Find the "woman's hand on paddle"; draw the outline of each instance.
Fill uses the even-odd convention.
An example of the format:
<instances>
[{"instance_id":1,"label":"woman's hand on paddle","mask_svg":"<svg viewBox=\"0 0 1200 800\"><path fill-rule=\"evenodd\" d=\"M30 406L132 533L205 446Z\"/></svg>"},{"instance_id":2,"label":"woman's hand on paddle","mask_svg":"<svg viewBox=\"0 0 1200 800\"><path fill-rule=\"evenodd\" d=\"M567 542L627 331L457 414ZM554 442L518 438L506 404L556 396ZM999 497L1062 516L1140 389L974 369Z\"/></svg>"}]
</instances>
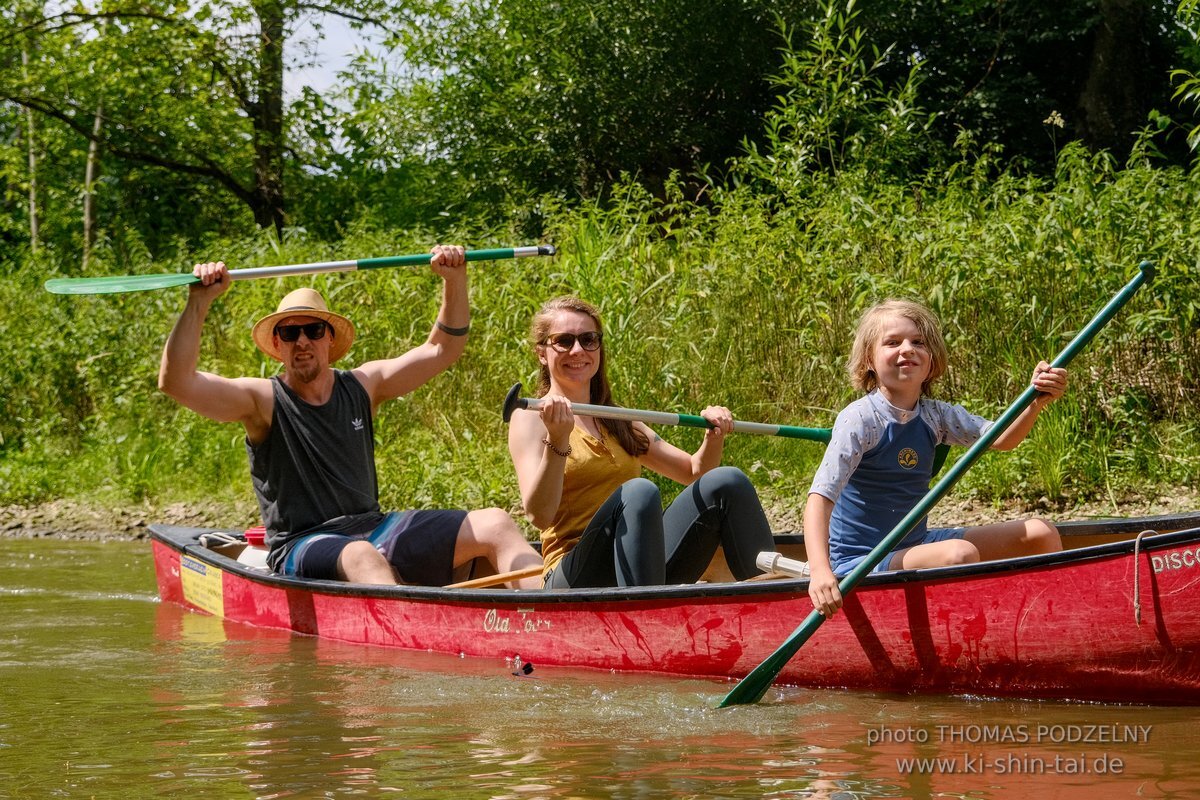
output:
<instances>
[{"instance_id":1,"label":"woman's hand on paddle","mask_svg":"<svg viewBox=\"0 0 1200 800\"><path fill-rule=\"evenodd\" d=\"M842 606L842 598L837 578L830 569L812 569L810 577L809 594L815 609L828 619L832 617Z\"/></svg>"},{"instance_id":2,"label":"woman's hand on paddle","mask_svg":"<svg viewBox=\"0 0 1200 800\"><path fill-rule=\"evenodd\" d=\"M542 398L542 403L538 410L542 423L546 430L548 439L559 451L565 451L569 444L570 435L574 427L574 417L569 399L561 395L549 394Z\"/></svg>"},{"instance_id":3,"label":"woman's hand on paddle","mask_svg":"<svg viewBox=\"0 0 1200 800\"><path fill-rule=\"evenodd\" d=\"M734 419L729 409L721 406L708 406L699 415L713 426L706 431L706 435L715 438L721 438L733 432Z\"/></svg>"},{"instance_id":4,"label":"woman's hand on paddle","mask_svg":"<svg viewBox=\"0 0 1200 800\"><path fill-rule=\"evenodd\" d=\"M232 282L228 269L223 261L194 264L193 275L200 279L199 283L189 284L190 294L210 302L228 290Z\"/></svg>"},{"instance_id":5,"label":"woman's hand on paddle","mask_svg":"<svg viewBox=\"0 0 1200 800\"><path fill-rule=\"evenodd\" d=\"M1042 361L1036 366L1030 383L1042 394L1042 405L1047 405L1063 396L1068 386L1068 374L1066 369L1052 367L1049 363Z\"/></svg>"}]
</instances>

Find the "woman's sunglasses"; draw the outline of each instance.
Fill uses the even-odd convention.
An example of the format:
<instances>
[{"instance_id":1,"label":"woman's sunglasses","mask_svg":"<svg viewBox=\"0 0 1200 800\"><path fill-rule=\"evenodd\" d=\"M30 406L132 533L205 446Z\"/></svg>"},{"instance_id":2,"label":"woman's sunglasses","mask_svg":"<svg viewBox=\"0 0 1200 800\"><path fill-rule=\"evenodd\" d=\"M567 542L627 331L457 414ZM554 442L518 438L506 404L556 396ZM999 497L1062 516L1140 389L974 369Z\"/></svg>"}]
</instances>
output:
<instances>
[{"instance_id":1,"label":"woman's sunglasses","mask_svg":"<svg viewBox=\"0 0 1200 800\"><path fill-rule=\"evenodd\" d=\"M281 341L290 343L298 341L301 331L311 341L317 341L324 337L328 328L327 322L318 321L312 323L293 325L277 325L274 329L275 334L279 337Z\"/></svg>"},{"instance_id":2,"label":"woman's sunglasses","mask_svg":"<svg viewBox=\"0 0 1200 800\"><path fill-rule=\"evenodd\" d=\"M572 351L577 341L584 351L595 351L601 346L602 338L602 333L597 331L589 331L578 334L568 333L558 333L547 336L543 343L552 346L556 351L565 353Z\"/></svg>"}]
</instances>

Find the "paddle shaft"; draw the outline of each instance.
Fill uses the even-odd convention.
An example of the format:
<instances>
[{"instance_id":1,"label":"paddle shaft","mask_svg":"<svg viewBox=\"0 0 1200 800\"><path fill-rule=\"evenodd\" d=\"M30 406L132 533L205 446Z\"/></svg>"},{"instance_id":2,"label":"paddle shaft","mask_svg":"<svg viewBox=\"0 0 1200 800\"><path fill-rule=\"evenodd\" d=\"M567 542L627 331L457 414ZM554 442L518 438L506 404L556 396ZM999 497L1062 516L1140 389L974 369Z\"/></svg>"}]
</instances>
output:
<instances>
[{"instance_id":1,"label":"paddle shaft","mask_svg":"<svg viewBox=\"0 0 1200 800\"><path fill-rule=\"evenodd\" d=\"M237 280L365 270L426 265L430 263L431 253L349 260L229 270L230 279ZM465 256L467 262L508 259L553 254L553 247L528 246L524 247L466 251Z\"/></svg>"},{"instance_id":2,"label":"paddle shaft","mask_svg":"<svg viewBox=\"0 0 1200 800\"><path fill-rule=\"evenodd\" d=\"M708 429L716 427L702 416L579 403L571 403L572 414L591 417L637 421L651 424L680 426ZM828 442L830 438L830 429L808 428L741 421L734 421L733 428L735 432ZM537 398L522 398L518 396L521 386L518 382L509 392L504 405L504 418L507 422L516 408L535 410L541 407L544 401Z\"/></svg>"},{"instance_id":3,"label":"paddle shaft","mask_svg":"<svg viewBox=\"0 0 1200 800\"><path fill-rule=\"evenodd\" d=\"M1033 401L1039 393L1031 384L988 430L872 551L865 559L839 582L839 589L843 597L847 596L918 523ZM815 608L781 646L732 689L720 703L719 707L757 702L765 694L780 671L826 619ZM1154 266L1148 262L1139 264L1139 274L1112 298L1109 302L1077 335L1051 363L1052 367L1066 367L1144 284L1154 277Z\"/></svg>"},{"instance_id":4,"label":"paddle shaft","mask_svg":"<svg viewBox=\"0 0 1200 800\"><path fill-rule=\"evenodd\" d=\"M120 293L154 290L197 283L200 279L189 273L175 273L73 278L59 278L46 281L45 287L50 293L76 295ZM426 265L430 263L431 253L411 255L250 268L231 270L229 274L232 280L236 280L376 269L393 267ZM553 255L555 250L552 245L466 251L465 255L467 262Z\"/></svg>"}]
</instances>

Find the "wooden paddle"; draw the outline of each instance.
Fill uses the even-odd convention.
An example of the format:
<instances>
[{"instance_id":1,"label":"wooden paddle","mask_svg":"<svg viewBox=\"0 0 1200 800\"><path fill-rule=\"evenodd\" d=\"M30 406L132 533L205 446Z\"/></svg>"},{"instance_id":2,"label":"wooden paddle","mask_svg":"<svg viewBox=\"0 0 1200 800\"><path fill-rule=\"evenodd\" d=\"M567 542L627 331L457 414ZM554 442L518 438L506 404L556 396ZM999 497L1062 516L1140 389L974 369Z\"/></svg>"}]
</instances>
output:
<instances>
[{"instance_id":1,"label":"wooden paddle","mask_svg":"<svg viewBox=\"0 0 1200 800\"><path fill-rule=\"evenodd\" d=\"M544 570L543 565L539 564L531 567L474 579L447 585L445 588L484 588L498 585L507 582L541 575Z\"/></svg>"},{"instance_id":2,"label":"wooden paddle","mask_svg":"<svg viewBox=\"0 0 1200 800\"><path fill-rule=\"evenodd\" d=\"M200 280L190 273L180 274L146 274L140 275L51 279L45 282L46 291L57 294L85 295L144 291L192 284ZM429 265L430 253L411 255L264 267L230 270L229 275L232 280L337 272L344 272L395 267ZM465 251L467 262L554 255L555 247L548 245L511 248Z\"/></svg>"},{"instance_id":3,"label":"wooden paddle","mask_svg":"<svg viewBox=\"0 0 1200 800\"><path fill-rule=\"evenodd\" d=\"M651 424L672 425L707 429L715 427L702 416L578 403L571 403L572 413L581 416L638 421ZM809 428L739 421L735 421L732 428L736 432L776 436L828 443L830 439L831 430L827 428ZM518 397L523 385L517 382L507 393L503 408L503 420L509 423L514 409L538 409L544 401L537 398Z\"/></svg>"},{"instance_id":4,"label":"wooden paddle","mask_svg":"<svg viewBox=\"0 0 1200 800\"><path fill-rule=\"evenodd\" d=\"M916 525L1033 401L1039 392L1031 385L1020 396L950 470L871 552L862 562L840 581L838 586L844 599L858 584ZM732 689L720 703L719 707L757 702L767 691L780 671L826 619L815 608L781 646ZM1130 299L1139 288L1153 278L1155 269L1148 261L1139 264L1139 274L1120 291L1109 302L1066 347L1051 363L1051 367L1065 367L1097 334Z\"/></svg>"}]
</instances>

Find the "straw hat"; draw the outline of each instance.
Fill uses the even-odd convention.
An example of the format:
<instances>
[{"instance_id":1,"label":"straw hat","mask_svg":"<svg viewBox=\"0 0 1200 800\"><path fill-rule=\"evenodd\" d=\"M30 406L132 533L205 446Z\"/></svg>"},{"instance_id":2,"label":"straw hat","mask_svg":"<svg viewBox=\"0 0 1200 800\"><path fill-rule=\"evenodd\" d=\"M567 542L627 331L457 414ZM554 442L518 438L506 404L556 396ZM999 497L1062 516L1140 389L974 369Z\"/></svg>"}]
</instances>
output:
<instances>
[{"instance_id":1,"label":"straw hat","mask_svg":"<svg viewBox=\"0 0 1200 800\"><path fill-rule=\"evenodd\" d=\"M355 328L350 320L338 314L328 311L325 301L318 292L310 288L301 288L291 292L280 301L277 311L262 318L253 326L252 337L257 347L264 353L278 361L283 361L274 334L275 325L282 319L293 316L306 316L325 321L332 329L334 336L329 353L330 364L337 361L350 349L355 337Z\"/></svg>"}]
</instances>

